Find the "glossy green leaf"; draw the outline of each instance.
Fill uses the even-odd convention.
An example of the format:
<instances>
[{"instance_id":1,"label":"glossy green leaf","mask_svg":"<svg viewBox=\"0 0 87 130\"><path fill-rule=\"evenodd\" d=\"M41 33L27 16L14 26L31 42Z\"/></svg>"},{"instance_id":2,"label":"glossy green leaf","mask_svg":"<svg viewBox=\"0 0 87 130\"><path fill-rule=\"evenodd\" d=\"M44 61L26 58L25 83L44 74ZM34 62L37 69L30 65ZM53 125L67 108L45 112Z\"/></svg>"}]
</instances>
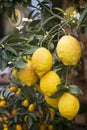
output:
<instances>
[{"instance_id":1,"label":"glossy green leaf","mask_svg":"<svg viewBox=\"0 0 87 130\"><path fill-rule=\"evenodd\" d=\"M0 45L1 44L7 41L7 40L10 36L11 35L6 35L8 36L4 36L0 41Z\"/></svg>"},{"instance_id":2,"label":"glossy green leaf","mask_svg":"<svg viewBox=\"0 0 87 130\"><path fill-rule=\"evenodd\" d=\"M67 91L67 89L61 89L59 90L49 97L51 98L55 98L60 97L63 93Z\"/></svg>"},{"instance_id":3,"label":"glossy green leaf","mask_svg":"<svg viewBox=\"0 0 87 130\"><path fill-rule=\"evenodd\" d=\"M87 9L84 9L80 16L80 17L77 24L78 24L78 26L83 22L87 15Z\"/></svg>"},{"instance_id":4,"label":"glossy green leaf","mask_svg":"<svg viewBox=\"0 0 87 130\"><path fill-rule=\"evenodd\" d=\"M85 29L85 34L87 37L87 24L86 22Z\"/></svg>"},{"instance_id":5,"label":"glossy green leaf","mask_svg":"<svg viewBox=\"0 0 87 130\"><path fill-rule=\"evenodd\" d=\"M64 13L64 10L61 8L55 7L54 9L63 13Z\"/></svg>"},{"instance_id":6,"label":"glossy green leaf","mask_svg":"<svg viewBox=\"0 0 87 130\"><path fill-rule=\"evenodd\" d=\"M17 68L22 68L28 63L22 58L18 58L17 60L13 62L13 66Z\"/></svg>"},{"instance_id":7,"label":"glossy green leaf","mask_svg":"<svg viewBox=\"0 0 87 130\"><path fill-rule=\"evenodd\" d=\"M76 85L69 85L68 92L69 92L76 95L83 94L83 93L80 87Z\"/></svg>"},{"instance_id":8,"label":"glossy green leaf","mask_svg":"<svg viewBox=\"0 0 87 130\"><path fill-rule=\"evenodd\" d=\"M7 46L4 48L13 54L17 56L17 53L15 49L10 46Z\"/></svg>"}]
</instances>

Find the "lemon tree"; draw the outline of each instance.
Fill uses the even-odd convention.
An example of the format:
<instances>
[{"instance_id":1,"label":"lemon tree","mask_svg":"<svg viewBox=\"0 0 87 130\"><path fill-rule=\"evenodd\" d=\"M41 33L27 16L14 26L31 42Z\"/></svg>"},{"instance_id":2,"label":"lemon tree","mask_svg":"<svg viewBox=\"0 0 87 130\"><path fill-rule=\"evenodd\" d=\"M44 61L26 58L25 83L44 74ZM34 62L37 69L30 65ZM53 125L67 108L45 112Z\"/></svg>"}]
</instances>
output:
<instances>
[{"instance_id":1,"label":"lemon tree","mask_svg":"<svg viewBox=\"0 0 87 130\"><path fill-rule=\"evenodd\" d=\"M68 75L72 74L72 70L77 69L77 72L80 68L79 65L81 65L84 56L83 50L84 48L81 41L83 40L79 36L81 29L86 31L85 19L86 11L87 7L85 6L81 10L79 6L79 13L76 8L69 7L64 14L64 9L59 7L53 8L51 3L48 1L42 2L38 1L38 5L39 13L34 10L31 12L28 18L21 18L21 24L18 24L14 31L12 35L7 35L0 40L0 70L3 70L7 65L12 68L10 80L13 85L7 85L3 88L0 88L0 129L7 129L12 130L10 129L17 130L17 129L24 130L32 130L36 129L41 130L53 130L57 129L66 130L70 130L72 127L72 122L79 112L80 108L80 103L78 99L78 95L83 93L82 92L78 85L68 83ZM20 15L16 10L14 15L9 14L10 16L10 20L14 21L13 16L16 16L18 21L15 21L19 23L19 19ZM72 28L72 23L74 19L76 23L75 28ZM23 1L19 3L26 5L27 1L25 2ZM5 123L7 127L3 127ZM77 14L79 16L77 19ZM4 6L5 8L6 2Z\"/></svg>"}]
</instances>

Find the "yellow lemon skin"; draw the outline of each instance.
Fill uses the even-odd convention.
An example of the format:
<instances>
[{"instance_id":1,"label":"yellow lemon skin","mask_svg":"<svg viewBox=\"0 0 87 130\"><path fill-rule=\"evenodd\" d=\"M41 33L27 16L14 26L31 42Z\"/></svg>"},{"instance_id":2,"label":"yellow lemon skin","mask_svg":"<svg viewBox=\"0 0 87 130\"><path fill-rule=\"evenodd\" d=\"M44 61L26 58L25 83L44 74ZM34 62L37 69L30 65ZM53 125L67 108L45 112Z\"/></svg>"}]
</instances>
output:
<instances>
[{"instance_id":1,"label":"yellow lemon skin","mask_svg":"<svg viewBox=\"0 0 87 130\"><path fill-rule=\"evenodd\" d=\"M58 106L58 102L59 98L51 98L45 95L45 100L48 104L54 108L57 108Z\"/></svg>"},{"instance_id":2,"label":"yellow lemon skin","mask_svg":"<svg viewBox=\"0 0 87 130\"><path fill-rule=\"evenodd\" d=\"M29 112L33 112L35 109L35 103L34 105L33 103L29 105L28 110Z\"/></svg>"},{"instance_id":3,"label":"yellow lemon skin","mask_svg":"<svg viewBox=\"0 0 87 130\"><path fill-rule=\"evenodd\" d=\"M23 106L26 107L28 107L29 103L29 100L25 99L23 102Z\"/></svg>"},{"instance_id":4,"label":"yellow lemon skin","mask_svg":"<svg viewBox=\"0 0 87 130\"><path fill-rule=\"evenodd\" d=\"M6 103L6 101L5 100L1 100L0 103L0 108L5 107Z\"/></svg>"},{"instance_id":5,"label":"yellow lemon skin","mask_svg":"<svg viewBox=\"0 0 87 130\"><path fill-rule=\"evenodd\" d=\"M81 46L78 40L75 38L69 35L64 35L66 36L62 36L62 37L59 41L57 45L56 51L57 49L57 54L59 58L63 63L65 65L76 65L80 59L81 55Z\"/></svg>"},{"instance_id":6,"label":"yellow lemon skin","mask_svg":"<svg viewBox=\"0 0 87 130\"><path fill-rule=\"evenodd\" d=\"M31 85L35 84L38 79L38 76L37 75L32 67L32 65L31 60L27 60L27 63L24 68L20 68L18 72L18 76L21 82L27 85L27 86L31 86Z\"/></svg>"},{"instance_id":7,"label":"yellow lemon skin","mask_svg":"<svg viewBox=\"0 0 87 130\"><path fill-rule=\"evenodd\" d=\"M15 130L22 130L22 126L19 124L17 124Z\"/></svg>"},{"instance_id":8,"label":"yellow lemon skin","mask_svg":"<svg viewBox=\"0 0 87 130\"><path fill-rule=\"evenodd\" d=\"M18 70L17 69L13 69L11 74L12 74L13 77L17 79L18 79Z\"/></svg>"},{"instance_id":9,"label":"yellow lemon skin","mask_svg":"<svg viewBox=\"0 0 87 130\"><path fill-rule=\"evenodd\" d=\"M42 93L48 96L50 96L56 92L58 90L57 85L61 84L60 83L60 78L57 74L57 73L53 71L50 71L46 73L40 80L40 89Z\"/></svg>"},{"instance_id":10,"label":"yellow lemon skin","mask_svg":"<svg viewBox=\"0 0 87 130\"><path fill-rule=\"evenodd\" d=\"M47 48L41 47L35 51L32 56L32 64L35 71L38 75L40 78L47 72L52 68L52 56L50 52L48 51L50 50L45 49Z\"/></svg>"},{"instance_id":11,"label":"yellow lemon skin","mask_svg":"<svg viewBox=\"0 0 87 130\"><path fill-rule=\"evenodd\" d=\"M72 120L77 114L79 110L80 106L80 105L79 101L77 97L67 92L65 92L60 98L58 103L58 107L60 114L64 117L69 120Z\"/></svg>"}]
</instances>

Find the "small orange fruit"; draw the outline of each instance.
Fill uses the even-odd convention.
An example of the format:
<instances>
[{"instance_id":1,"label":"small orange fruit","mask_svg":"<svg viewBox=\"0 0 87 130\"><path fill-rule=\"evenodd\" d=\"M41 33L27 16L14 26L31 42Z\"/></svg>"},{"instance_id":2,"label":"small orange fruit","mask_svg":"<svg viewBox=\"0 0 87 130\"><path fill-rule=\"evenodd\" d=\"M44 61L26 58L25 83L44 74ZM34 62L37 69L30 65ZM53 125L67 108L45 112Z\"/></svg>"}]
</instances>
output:
<instances>
[{"instance_id":1,"label":"small orange fruit","mask_svg":"<svg viewBox=\"0 0 87 130\"><path fill-rule=\"evenodd\" d=\"M23 102L23 106L26 107L28 107L29 103L29 100L25 99Z\"/></svg>"},{"instance_id":2,"label":"small orange fruit","mask_svg":"<svg viewBox=\"0 0 87 130\"><path fill-rule=\"evenodd\" d=\"M35 109L35 104L30 104L28 108L29 113L30 112L33 112Z\"/></svg>"},{"instance_id":3,"label":"small orange fruit","mask_svg":"<svg viewBox=\"0 0 87 130\"><path fill-rule=\"evenodd\" d=\"M11 86L10 88L10 92L16 92L17 90L18 89L14 86Z\"/></svg>"},{"instance_id":4,"label":"small orange fruit","mask_svg":"<svg viewBox=\"0 0 87 130\"><path fill-rule=\"evenodd\" d=\"M15 130L22 130L22 126L20 124L16 124L16 126Z\"/></svg>"},{"instance_id":5,"label":"small orange fruit","mask_svg":"<svg viewBox=\"0 0 87 130\"><path fill-rule=\"evenodd\" d=\"M5 100L1 100L0 103L0 107L4 107L6 105L6 101Z\"/></svg>"},{"instance_id":6,"label":"small orange fruit","mask_svg":"<svg viewBox=\"0 0 87 130\"><path fill-rule=\"evenodd\" d=\"M11 111L11 115L14 116L16 113L17 111L18 110L14 109Z\"/></svg>"}]
</instances>

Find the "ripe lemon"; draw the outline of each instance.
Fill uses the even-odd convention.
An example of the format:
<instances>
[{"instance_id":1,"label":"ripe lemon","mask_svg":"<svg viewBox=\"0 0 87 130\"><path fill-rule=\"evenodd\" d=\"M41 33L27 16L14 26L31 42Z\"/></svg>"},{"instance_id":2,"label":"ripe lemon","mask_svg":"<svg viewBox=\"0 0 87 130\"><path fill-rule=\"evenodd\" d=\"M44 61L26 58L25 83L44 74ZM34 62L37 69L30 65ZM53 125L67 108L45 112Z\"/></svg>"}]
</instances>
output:
<instances>
[{"instance_id":1,"label":"ripe lemon","mask_svg":"<svg viewBox=\"0 0 87 130\"><path fill-rule=\"evenodd\" d=\"M16 92L17 90L18 89L14 86L11 86L10 88L10 92Z\"/></svg>"},{"instance_id":2,"label":"ripe lemon","mask_svg":"<svg viewBox=\"0 0 87 130\"><path fill-rule=\"evenodd\" d=\"M47 48L42 47L38 49L33 53L32 58L32 64L35 71L38 75L40 77L41 77L47 72L51 69L52 65L52 56L50 52L48 51L50 50L45 49Z\"/></svg>"},{"instance_id":3,"label":"ripe lemon","mask_svg":"<svg viewBox=\"0 0 87 130\"><path fill-rule=\"evenodd\" d=\"M80 59L81 55L81 47L79 41L75 38L69 35L64 35L66 36L62 36L62 37L59 41L57 45L56 51L57 49L57 54L59 58L63 63L65 65L76 65Z\"/></svg>"},{"instance_id":4,"label":"ripe lemon","mask_svg":"<svg viewBox=\"0 0 87 130\"><path fill-rule=\"evenodd\" d=\"M14 78L18 79L18 70L14 68L11 73Z\"/></svg>"},{"instance_id":5,"label":"ripe lemon","mask_svg":"<svg viewBox=\"0 0 87 130\"><path fill-rule=\"evenodd\" d=\"M23 67L25 68L20 68L18 72L18 76L21 82L27 85L27 86L31 86L31 85L35 84L38 78L38 76L37 75L32 67L32 65L31 60L27 60L27 64Z\"/></svg>"},{"instance_id":6,"label":"ripe lemon","mask_svg":"<svg viewBox=\"0 0 87 130\"><path fill-rule=\"evenodd\" d=\"M29 112L33 112L35 109L35 103L34 105L33 103L29 105L28 110Z\"/></svg>"},{"instance_id":7,"label":"ripe lemon","mask_svg":"<svg viewBox=\"0 0 87 130\"><path fill-rule=\"evenodd\" d=\"M22 126L20 124L16 124L16 126L15 130L22 130Z\"/></svg>"},{"instance_id":8,"label":"ripe lemon","mask_svg":"<svg viewBox=\"0 0 87 130\"><path fill-rule=\"evenodd\" d=\"M23 102L23 106L26 107L28 107L29 103L29 100L25 99Z\"/></svg>"},{"instance_id":9,"label":"ripe lemon","mask_svg":"<svg viewBox=\"0 0 87 130\"><path fill-rule=\"evenodd\" d=\"M40 126L40 130L46 130L46 125L45 124L41 124Z\"/></svg>"},{"instance_id":10,"label":"ripe lemon","mask_svg":"<svg viewBox=\"0 0 87 130\"><path fill-rule=\"evenodd\" d=\"M6 127L4 128L2 129L4 130L8 130L8 128Z\"/></svg>"},{"instance_id":11,"label":"ripe lemon","mask_svg":"<svg viewBox=\"0 0 87 130\"><path fill-rule=\"evenodd\" d=\"M51 124L48 125L48 130L54 130L54 126Z\"/></svg>"},{"instance_id":12,"label":"ripe lemon","mask_svg":"<svg viewBox=\"0 0 87 130\"><path fill-rule=\"evenodd\" d=\"M5 100L1 100L0 103L0 108L4 107L6 105L6 101Z\"/></svg>"},{"instance_id":13,"label":"ripe lemon","mask_svg":"<svg viewBox=\"0 0 87 130\"><path fill-rule=\"evenodd\" d=\"M50 115L50 120L54 120L55 110L54 109L50 107L49 109Z\"/></svg>"},{"instance_id":14,"label":"ripe lemon","mask_svg":"<svg viewBox=\"0 0 87 130\"><path fill-rule=\"evenodd\" d=\"M57 74L57 73L53 71L50 71L46 73L40 80L40 89L42 93L48 96L50 96L56 92L58 90L57 85L61 84L60 83L60 78Z\"/></svg>"},{"instance_id":15,"label":"ripe lemon","mask_svg":"<svg viewBox=\"0 0 87 130\"><path fill-rule=\"evenodd\" d=\"M51 98L45 95L45 100L48 104L54 108L57 108L58 106L58 102L59 98Z\"/></svg>"},{"instance_id":16,"label":"ripe lemon","mask_svg":"<svg viewBox=\"0 0 87 130\"><path fill-rule=\"evenodd\" d=\"M14 109L11 111L11 115L14 116L16 114L17 110L18 109Z\"/></svg>"},{"instance_id":17,"label":"ripe lemon","mask_svg":"<svg viewBox=\"0 0 87 130\"><path fill-rule=\"evenodd\" d=\"M8 125L7 124L3 124L3 128L8 128Z\"/></svg>"},{"instance_id":18,"label":"ripe lemon","mask_svg":"<svg viewBox=\"0 0 87 130\"><path fill-rule=\"evenodd\" d=\"M67 92L65 92L60 98L58 103L58 107L59 111L63 117L64 117L69 120L72 120L77 114L79 110L80 105L79 102L78 98L71 94Z\"/></svg>"},{"instance_id":19,"label":"ripe lemon","mask_svg":"<svg viewBox=\"0 0 87 130\"><path fill-rule=\"evenodd\" d=\"M17 88L19 89L16 91L16 93L18 96L21 92L21 88Z\"/></svg>"}]
</instances>

